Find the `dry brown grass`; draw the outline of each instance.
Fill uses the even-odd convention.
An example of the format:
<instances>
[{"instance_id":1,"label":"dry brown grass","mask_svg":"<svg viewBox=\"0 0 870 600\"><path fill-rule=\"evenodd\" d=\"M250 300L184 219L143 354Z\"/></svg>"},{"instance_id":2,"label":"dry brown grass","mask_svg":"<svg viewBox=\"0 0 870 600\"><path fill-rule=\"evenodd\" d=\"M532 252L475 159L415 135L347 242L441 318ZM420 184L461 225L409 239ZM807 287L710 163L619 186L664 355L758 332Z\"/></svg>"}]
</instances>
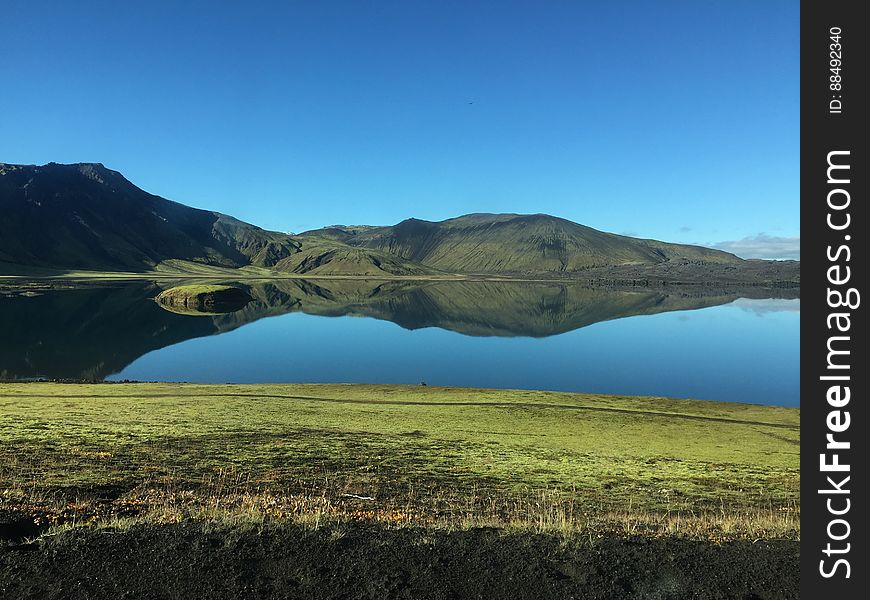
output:
<instances>
[{"instance_id":1,"label":"dry brown grass","mask_svg":"<svg viewBox=\"0 0 870 600\"><path fill-rule=\"evenodd\" d=\"M505 530L598 538L610 534L651 537L676 536L714 540L772 538L800 539L800 510L798 504L736 510L724 508L699 510L686 503L675 503L666 511L618 509L580 499L569 490L554 489L511 495L494 494L480 489L463 496L430 486L410 487L398 494L395 490L362 494L355 483L327 477L305 489L283 493L259 489L246 473L227 468L193 488L171 480L149 482L111 501L89 496L70 501L34 488L4 489L1 503L7 509L31 514L38 523L50 524L49 535L78 526L122 530L138 524L168 524L192 521L223 527L246 528L287 523L313 528L350 522L368 522L395 527L419 527L453 531L487 526Z\"/></svg>"}]
</instances>

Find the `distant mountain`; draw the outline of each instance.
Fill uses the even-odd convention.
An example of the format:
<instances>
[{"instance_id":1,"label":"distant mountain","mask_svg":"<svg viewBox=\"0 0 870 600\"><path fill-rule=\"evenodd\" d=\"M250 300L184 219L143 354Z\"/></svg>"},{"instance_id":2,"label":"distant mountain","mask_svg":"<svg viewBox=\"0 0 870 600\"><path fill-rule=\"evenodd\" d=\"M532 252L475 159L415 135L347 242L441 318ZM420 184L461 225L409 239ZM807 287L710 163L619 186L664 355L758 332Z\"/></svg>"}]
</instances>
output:
<instances>
[{"instance_id":1,"label":"distant mountain","mask_svg":"<svg viewBox=\"0 0 870 600\"><path fill-rule=\"evenodd\" d=\"M727 264L740 264L745 261L729 253L696 246L673 244L607 233L560 218L542 214L527 215L507 214L472 214L439 222L409 219L390 227L347 227L335 226L302 234L303 238L310 236L331 239L355 247L377 250L445 272L484 274L502 273L513 274L552 272L574 272L596 267L687 261Z\"/></svg>"},{"instance_id":2,"label":"distant mountain","mask_svg":"<svg viewBox=\"0 0 870 600\"><path fill-rule=\"evenodd\" d=\"M0 274L37 275L55 271L159 271L198 275L241 269L245 275L267 276L283 273L304 275L415 276L446 274L594 278L599 280L650 279L702 282L713 272L718 280L769 285L799 285L799 263L754 265L726 252L695 246L667 243L612 234L549 215L473 214L438 222L409 219L393 226L335 226L293 235L268 231L217 212L193 208L145 192L116 172L96 163L29 165L0 164Z\"/></svg>"}]
</instances>

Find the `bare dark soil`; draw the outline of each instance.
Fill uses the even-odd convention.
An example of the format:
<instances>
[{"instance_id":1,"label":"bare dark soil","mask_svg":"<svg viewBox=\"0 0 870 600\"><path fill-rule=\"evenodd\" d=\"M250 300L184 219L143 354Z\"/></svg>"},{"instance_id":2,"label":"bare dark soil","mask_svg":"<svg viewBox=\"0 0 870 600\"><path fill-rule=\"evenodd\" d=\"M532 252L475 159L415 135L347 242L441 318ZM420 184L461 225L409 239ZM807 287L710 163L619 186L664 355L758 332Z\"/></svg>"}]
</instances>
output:
<instances>
[{"instance_id":1,"label":"bare dark soil","mask_svg":"<svg viewBox=\"0 0 870 600\"><path fill-rule=\"evenodd\" d=\"M0 544L0 598L79 599L275 598L280 599L372 598L457 599L617 599L628 598L670 599L703 598L777 599L798 597L798 541L736 541L719 544L675 538L655 539L614 538L562 540L554 536L508 533L485 529L455 532L396 529L361 524L332 526L314 530L288 525L262 528L215 530L200 524L139 526L125 532L77 530L26 543L10 534Z\"/></svg>"}]
</instances>

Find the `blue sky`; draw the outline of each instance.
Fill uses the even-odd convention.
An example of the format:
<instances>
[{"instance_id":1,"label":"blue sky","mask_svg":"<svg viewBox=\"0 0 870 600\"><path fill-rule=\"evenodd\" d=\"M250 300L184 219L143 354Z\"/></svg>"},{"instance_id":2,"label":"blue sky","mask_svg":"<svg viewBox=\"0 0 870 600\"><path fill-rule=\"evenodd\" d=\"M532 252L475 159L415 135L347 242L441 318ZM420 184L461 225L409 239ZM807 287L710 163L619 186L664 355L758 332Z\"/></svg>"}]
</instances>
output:
<instances>
[{"instance_id":1,"label":"blue sky","mask_svg":"<svg viewBox=\"0 0 870 600\"><path fill-rule=\"evenodd\" d=\"M729 250L771 255L799 245L799 3L794 1L550 2L225 2L73 3L6 0L0 36L5 81L0 99L0 161L18 163L94 161L118 170L145 190L194 206L219 210L270 229L296 232L333 223L392 224L408 217L437 220L471 212L548 212L608 231L672 241L731 244Z\"/></svg>"}]
</instances>

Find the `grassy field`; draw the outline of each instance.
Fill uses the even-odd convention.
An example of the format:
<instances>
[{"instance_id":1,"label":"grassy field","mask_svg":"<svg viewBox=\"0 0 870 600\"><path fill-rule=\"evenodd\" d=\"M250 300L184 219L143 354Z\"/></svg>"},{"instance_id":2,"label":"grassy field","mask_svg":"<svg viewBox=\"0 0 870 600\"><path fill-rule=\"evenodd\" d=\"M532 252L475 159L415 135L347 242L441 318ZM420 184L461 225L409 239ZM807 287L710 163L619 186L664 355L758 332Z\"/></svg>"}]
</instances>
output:
<instances>
[{"instance_id":1,"label":"grassy field","mask_svg":"<svg viewBox=\"0 0 870 600\"><path fill-rule=\"evenodd\" d=\"M57 524L115 524L142 521L176 522L185 519L261 521L292 520L316 525L324 521L371 520L395 524L455 528L484 525L593 535L614 532L647 535L675 534L711 538L799 537L799 409L681 400L542 392L375 385L249 385L0 383L0 509Z\"/></svg>"}]
</instances>

